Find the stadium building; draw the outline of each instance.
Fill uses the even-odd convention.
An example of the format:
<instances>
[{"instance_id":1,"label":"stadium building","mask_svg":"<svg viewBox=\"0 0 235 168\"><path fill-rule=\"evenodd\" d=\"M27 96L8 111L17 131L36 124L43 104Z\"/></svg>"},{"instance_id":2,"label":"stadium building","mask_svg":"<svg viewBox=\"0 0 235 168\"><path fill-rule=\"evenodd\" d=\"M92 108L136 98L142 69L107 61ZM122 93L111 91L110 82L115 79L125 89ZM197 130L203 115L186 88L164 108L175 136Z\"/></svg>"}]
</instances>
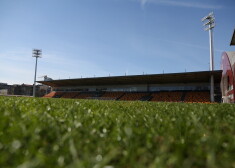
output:
<instances>
[{"instance_id":1,"label":"stadium building","mask_svg":"<svg viewBox=\"0 0 235 168\"><path fill-rule=\"evenodd\" d=\"M145 75L123 76L102 77L71 79L69 79L38 81L38 82L52 87L52 92L43 97L65 98L88 99L111 100L138 100L143 101L176 102L210 102L210 78L212 74L214 78L214 87L215 85L214 97L216 102L234 103L235 93L234 89L235 85L235 52L224 52L222 55L221 70L180 73L158 74ZM235 45L235 29L234 32L230 45Z\"/></svg>"},{"instance_id":2,"label":"stadium building","mask_svg":"<svg viewBox=\"0 0 235 168\"><path fill-rule=\"evenodd\" d=\"M223 70L222 72L221 85L221 89L223 102L228 103L235 103L235 90L234 92L235 84L235 52L225 52L222 54L221 69ZM235 29L234 31L230 45L235 45Z\"/></svg>"},{"instance_id":3,"label":"stadium building","mask_svg":"<svg viewBox=\"0 0 235 168\"><path fill-rule=\"evenodd\" d=\"M222 71L219 70L215 71L207 71L193 72L181 73L159 74L146 75L124 76L100 77L92 78L67 79L44 81L38 81L43 84L51 86L54 91L44 97L53 97L85 99L118 100L131 100L154 101L181 102L210 102L210 76L213 75L215 82L215 98L217 102L221 101L220 83Z\"/></svg>"}]
</instances>

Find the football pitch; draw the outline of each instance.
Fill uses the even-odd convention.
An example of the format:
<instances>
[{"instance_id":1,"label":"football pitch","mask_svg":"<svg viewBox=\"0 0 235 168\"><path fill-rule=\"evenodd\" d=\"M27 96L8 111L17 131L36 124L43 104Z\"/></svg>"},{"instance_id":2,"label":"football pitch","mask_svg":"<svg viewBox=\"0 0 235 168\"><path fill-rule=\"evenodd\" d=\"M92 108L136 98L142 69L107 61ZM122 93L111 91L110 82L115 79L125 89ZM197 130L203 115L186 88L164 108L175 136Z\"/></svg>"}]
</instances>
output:
<instances>
[{"instance_id":1,"label":"football pitch","mask_svg":"<svg viewBox=\"0 0 235 168\"><path fill-rule=\"evenodd\" d=\"M187 168L191 167L198 168L235 168L235 104L168 103L119 101L80 100L64 99L22 98L10 97L0 97L0 167L34 168L43 167L109 168Z\"/></svg>"}]
</instances>

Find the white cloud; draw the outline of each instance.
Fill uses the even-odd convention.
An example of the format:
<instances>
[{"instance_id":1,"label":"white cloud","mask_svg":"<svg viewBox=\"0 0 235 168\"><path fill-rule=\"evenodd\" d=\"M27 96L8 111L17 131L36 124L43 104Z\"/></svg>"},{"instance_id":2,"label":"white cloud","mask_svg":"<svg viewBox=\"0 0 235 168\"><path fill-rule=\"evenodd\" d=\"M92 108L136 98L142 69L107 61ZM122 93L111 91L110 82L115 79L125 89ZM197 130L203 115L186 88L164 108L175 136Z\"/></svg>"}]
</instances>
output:
<instances>
[{"instance_id":1,"label":"white cloud","mask_svg":"<svg viewBox=\"0 0 235 168\"><path fill-rule=\"evenodd\" d=\"M149 0L139 0L141 4L141 5L145 5L148 1Z\"/></svg>"},{"instance_id":2,"label":"white cloud","mask_svg":"<svg viewBox=\"0 0 235 168\"><path fill-rule=\"evenodd\" d=\"M223 7L224 6L218 5L212 5L196 2L181 1L171 0L134 0L140 2L142 7L144 7L147 3L151 4L155 4L174 6L183 7L192 8L209 9L219 9Z\"/></svg>"}]
</instances>

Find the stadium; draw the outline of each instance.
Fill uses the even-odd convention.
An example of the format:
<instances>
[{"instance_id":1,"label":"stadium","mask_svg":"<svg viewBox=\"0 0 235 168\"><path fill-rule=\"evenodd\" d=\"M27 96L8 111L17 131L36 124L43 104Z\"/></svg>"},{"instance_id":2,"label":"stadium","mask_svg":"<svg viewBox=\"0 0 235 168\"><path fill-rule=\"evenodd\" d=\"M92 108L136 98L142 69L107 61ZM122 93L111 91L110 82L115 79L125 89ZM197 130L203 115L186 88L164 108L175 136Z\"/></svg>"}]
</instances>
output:
<instances>
[{"instance_id":1,"label":"stadium","mask_svg":"<svg viewBox=\"0 0 235 168\"><path fill-rule=\"evenodd\" d=\"M181 102L210 102L210 76L213 75L215 79L215 87L216 101L219 102L221 101L220 83L221 75L222 71L219 70L211 72L209 71L181 73L161 74L144 75L128 76L106 77L89 78L73 79L42 81L38 81L43 84L51 86L54 92L53 92L43 97L70 98L84 99L115 100L130 100L132 101L137 100L146 101Z\"/></svg>"},{"instance_id":2,"label":"stadium","mask_svg":"<svg viewBox=\"0 0 235 168\"><path fill-rule=\"evenodd\" d=\"M34 85L16 85L12 87L0 82L0 89L4 88L4 95L0 95L0 167L35 168L39 167L62 168L188 168L235 168L234 154L235 150L235 108L234 104L235 70L235 52L223 52L221 59L221 70L214 70L211 66L209 71L152 74L96 77L54 80L44 75L44 81L37 81L40 85L36 85L37 59L40 55L37 49L32 51L36 59ZM230 45L235 45L235 29L234 31ZM6 92L12 88L12 96ZM52 8L48 8L48 1L45 5L51 12Z\"/></svg>"},{"instance_id":3,"label":"stadium","mask_svg":"<svg viewBox=\"0 0 235 168\"><path fill-rule=\"evenodd\" d=\"M126 76L115 76L87 78L69 79L39 81L40 84L51 86L52 88L52 92L44 96L48 98L64 98L87 99L110 100L121 100L125 101L129 100L133 101L137 100L144 101L173 102L194 102L207 103L211 102L210 91L211 88L210 83L210 77L214 76L214 94L215 102L234 103L234 96L235 66L235 52L225 52L222 54L221 65L221 70L192 72L161 74L142 75ZM235 30L230 44L231 45L235 45Z\"/></svg>"}]
</instances>

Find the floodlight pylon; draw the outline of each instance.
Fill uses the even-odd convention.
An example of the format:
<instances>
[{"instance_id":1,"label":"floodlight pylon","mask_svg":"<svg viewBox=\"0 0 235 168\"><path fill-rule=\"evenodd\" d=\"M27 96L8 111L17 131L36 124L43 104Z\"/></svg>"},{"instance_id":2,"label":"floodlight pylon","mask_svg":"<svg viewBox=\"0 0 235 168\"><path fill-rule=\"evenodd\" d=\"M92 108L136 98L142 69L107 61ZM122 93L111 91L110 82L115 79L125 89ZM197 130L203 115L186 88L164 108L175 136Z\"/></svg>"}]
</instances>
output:
<instances>
[{"instance_id":1,"label":"floodlight pylon","mask_svg":"<svg viewBox=\"0 0 235 168\"><path fill-rule=\"evenodd\" d=\"M208 16L203 17L201 21L203 22L208 21L202 25L205 26L205 31L209 30L209 39L210 55L210 71L214 72L214 58L213 41L213 29L215 26L215 18L213 12L212 12L207 15ZM210 94L211 102L214 102L214 78L213 74L211 74L210 83L211 84L210 87Z\"/></svg>"},{"instance_id":2,"label":"floodlight pylon","mask_svg":"<svg viewBox=\"0 0 235 168\"><path fill-rule=\"evenodd\" d=\"M35 97L36 93L36 80L37 68L37 64L38 58L41 58L42 52L42 50L38 49L33 49L33 53L32 57L35 57L36 58L35 69L34 81L33 88L33 97Z\"/></svg>"}]
</instances>

